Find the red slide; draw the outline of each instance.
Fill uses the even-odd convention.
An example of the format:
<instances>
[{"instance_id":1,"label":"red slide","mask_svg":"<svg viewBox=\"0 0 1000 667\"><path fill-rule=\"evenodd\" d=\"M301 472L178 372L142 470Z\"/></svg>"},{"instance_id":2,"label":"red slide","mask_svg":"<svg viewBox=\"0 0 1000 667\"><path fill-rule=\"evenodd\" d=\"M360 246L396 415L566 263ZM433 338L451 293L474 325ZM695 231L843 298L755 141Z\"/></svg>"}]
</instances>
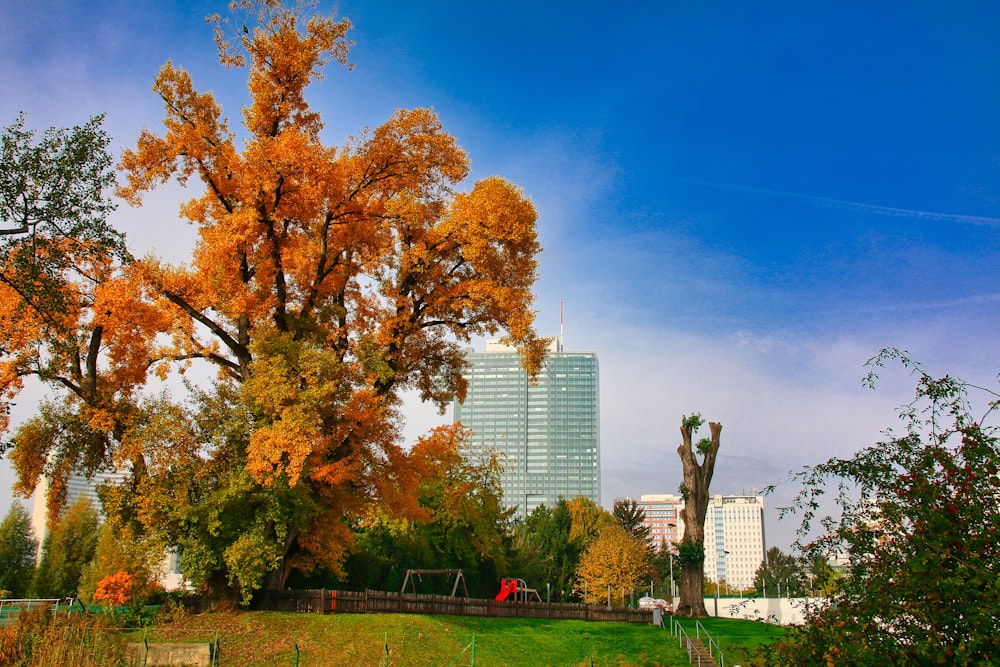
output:
<instances>
[{"instance_id":1,"label":"red slide","mask_svg":"<svg viewBox=\"0 0 1000 667\"><path fill-rule=\"evenodd\" d=\"M495 596L495 600L500 601L504 600L512 593L516 593L517 589L517 579L502 579L500 592Z\"/></svg>"}]
</instances>

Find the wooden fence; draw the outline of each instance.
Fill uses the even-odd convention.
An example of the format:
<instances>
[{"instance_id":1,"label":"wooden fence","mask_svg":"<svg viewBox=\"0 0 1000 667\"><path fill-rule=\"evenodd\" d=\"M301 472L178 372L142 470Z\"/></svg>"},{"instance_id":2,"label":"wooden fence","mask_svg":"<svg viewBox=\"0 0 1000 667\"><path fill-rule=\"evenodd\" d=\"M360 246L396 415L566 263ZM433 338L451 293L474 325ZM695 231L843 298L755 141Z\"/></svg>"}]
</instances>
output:
<instances>
[{"instance_id":1,"label":"wooden fence","mask_svg":"<svg viewBox=\"0 0 1000 667\"><path fill-rule=\"evenodd\" d=\"M484 599L377 591L354 592L319 589L259 592L251 605L251 609L315 613L408 613L489 617L523 617L635 623L652 623L652 611L628 608L566 603L553 603Z\"/></svg>"}]
</instances>

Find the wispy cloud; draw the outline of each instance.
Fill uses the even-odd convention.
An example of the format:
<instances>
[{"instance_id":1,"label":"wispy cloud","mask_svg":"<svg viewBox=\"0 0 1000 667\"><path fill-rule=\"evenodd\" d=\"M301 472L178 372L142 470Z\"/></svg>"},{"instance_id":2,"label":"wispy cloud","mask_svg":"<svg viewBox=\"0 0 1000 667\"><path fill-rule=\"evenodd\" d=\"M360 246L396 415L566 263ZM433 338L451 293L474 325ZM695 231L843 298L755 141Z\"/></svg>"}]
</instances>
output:
<instances>
[{"instance_id":1,"label":"wispy cloud","mask_svg":"<svg viewBox=\"0 0 1000 667\"><path fill-rule=\"evenodd\" d=\"M685 179L679 179L680 182L709 187L741 191L792 199L817 205L889 216L914 218L932 221L996 226L1000 225L1000 218L900 208L837 199L814 195L782 191L744 185Z\"/></svg>"},{"instance_id":2,"label":"wispy cloud","mask_svg":"<svg viewBox=\"0 0 1000 667\"><path fill-rule=\"evenodd\" d=\"M881 305L872 311L894 311L909 312L917 310L934 310L990 304L1000 301L1000 293L974 295L947 300L932 301L913 303Z\"/></svg>"}]
</instances>

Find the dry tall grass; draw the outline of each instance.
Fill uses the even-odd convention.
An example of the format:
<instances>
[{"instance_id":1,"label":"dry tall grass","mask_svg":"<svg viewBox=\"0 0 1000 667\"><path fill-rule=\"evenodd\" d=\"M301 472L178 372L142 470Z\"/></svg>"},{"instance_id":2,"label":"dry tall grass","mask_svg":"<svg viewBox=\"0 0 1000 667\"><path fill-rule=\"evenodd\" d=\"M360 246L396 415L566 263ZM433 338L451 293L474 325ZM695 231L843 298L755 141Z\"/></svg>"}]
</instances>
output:
<instances>
[{"instance_id":1,"label":"dry tall grass","mask_svg":"<svg viewBox=\"0 0 1000 667\"><path fill-rule=\"evenodd\" d=\"M48 608L19 613L14 622L0 629L0 667L112 667L128 665L124 637L120 636L104 615L60 612L54 613Z\"/></svg>"}]
</instances>

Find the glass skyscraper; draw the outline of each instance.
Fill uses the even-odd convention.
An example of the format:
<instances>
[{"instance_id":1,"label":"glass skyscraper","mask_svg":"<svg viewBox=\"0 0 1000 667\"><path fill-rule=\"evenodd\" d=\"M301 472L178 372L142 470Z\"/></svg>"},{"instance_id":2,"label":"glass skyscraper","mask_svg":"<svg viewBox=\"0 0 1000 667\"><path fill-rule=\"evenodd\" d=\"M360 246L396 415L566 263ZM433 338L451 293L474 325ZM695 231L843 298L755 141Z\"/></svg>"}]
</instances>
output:
<instances>
[{"instance_id":1,"label":"glass skyscraper","mask_svg":"<svg viewBox=\"0 0 1000 667\"><path fill-rule=\"evenodd\" d=\"M484 352L466 354L470 364L465 373L468 389L465 402L454 404L454 419L473 431L469 447L474 457L496 451L503 466L501 480L506 507L517 507L515 517L523 518L541 504L552 508L561 496L568 499L582 495L600 504L599 410L598 360L593 352L564 352L554 341L536 383L529 383L516 351L490 340Z\"/></svg>"}]
</instances>

